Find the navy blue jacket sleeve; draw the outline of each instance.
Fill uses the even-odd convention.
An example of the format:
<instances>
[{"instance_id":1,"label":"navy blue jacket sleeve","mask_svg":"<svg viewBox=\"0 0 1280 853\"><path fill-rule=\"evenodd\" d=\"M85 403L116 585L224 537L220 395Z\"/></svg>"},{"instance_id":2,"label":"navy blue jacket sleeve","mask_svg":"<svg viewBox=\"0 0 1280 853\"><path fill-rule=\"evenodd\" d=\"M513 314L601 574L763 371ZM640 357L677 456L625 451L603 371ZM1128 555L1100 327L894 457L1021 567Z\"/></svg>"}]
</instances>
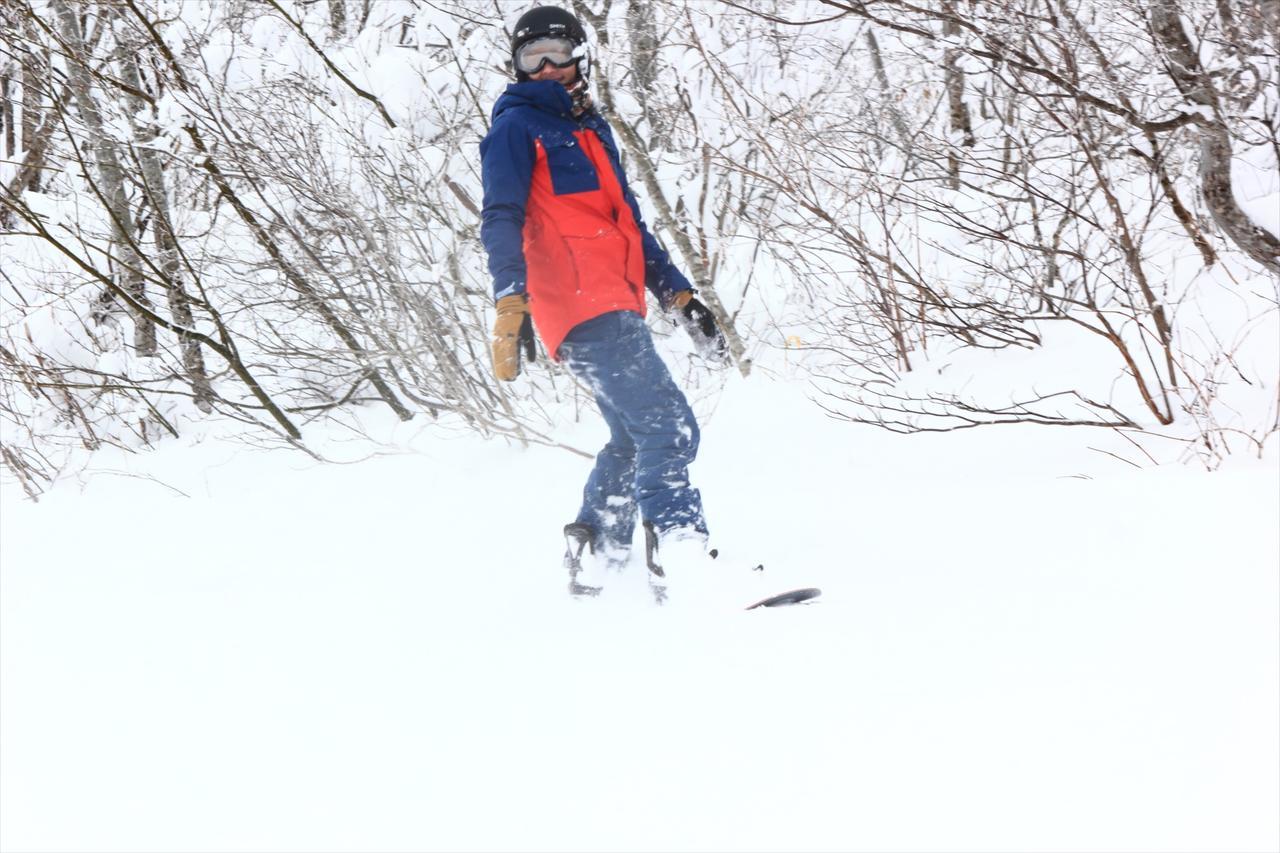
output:
<instances>
[{"instance_id":1,"label":"navy blue jacket sleeve","mask_svg":"<svg viewBox=\"0 0 1280 853\"><path fill-rule=\"evenodd\" d=\"M637 202L630 190L624 188L625 196L632 210L641 233L646 272L646 286L659 300L664 307L668 307L674 294L680 291L692 289L692 285L671 260L669 254L659 243L647 228L640 214Z\"/></svg>"},{"instance_id":2,"label":"navy blue jacket sleeve","mask_svg":"<svg viewBox=\"0 0 1280 853\"><path fill-rule=\"evenodd\" d=\"M631 191L621 165L619 153L610 128L603 118L595 113L588 124L602 140L612 160L626 200L631 210L640 232L645 262L645 284L665 308L670 305L671 298L679 291L692 290L692 285L674 264L669 255L647 228L634 195Z\"/></svg>"},{"instance_id":3,"label":"navy blue jacket sleeve","mask_svg":"<svg viewBox=\"0 0 1280 853\"><path fill-rule=\"evenodd\" d=\"M494 299L526 291L526 264L523 252L523 231L525 213L536 155L534 143L527 130L516 121L498 119L480 145L483 192L483 203L481 217L481 240L487 252L489 270L493 279Z\"/></svg>"}]
</instances>

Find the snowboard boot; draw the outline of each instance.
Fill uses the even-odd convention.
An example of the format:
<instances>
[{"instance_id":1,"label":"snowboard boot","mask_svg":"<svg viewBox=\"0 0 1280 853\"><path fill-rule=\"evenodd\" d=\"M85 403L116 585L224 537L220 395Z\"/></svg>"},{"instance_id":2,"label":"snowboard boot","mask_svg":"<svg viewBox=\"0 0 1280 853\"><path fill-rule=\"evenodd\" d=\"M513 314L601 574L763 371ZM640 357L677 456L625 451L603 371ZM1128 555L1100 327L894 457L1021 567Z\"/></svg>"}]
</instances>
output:
<instances>
[{"instance_id":1,"label":"snowboard boot","mask_svg":"<svg viewBox=\"0 0 1280 853\"><path fill-rule=\"evenodd\" d=\"M629 547L601 541L594 527L582 522L572 522L563 528L566 544L564 564L569 573L569 592L576 597L593 597L599 595L610 575L617 575L625 568L629 560Z\"/></svg>"},{"instance_id":2,"label":"snowboard boot","mask_svg":"<svg viewBox=\"0 0 1280 853\"><path fill-rule=\"evenodd\" d=\"M745 606L767 594L763 582L763 565L743 566L721 556L719 549L710 547L705 533L687 527L658 532L651 523L645 522L646 554L651 589L658 604L666 603L673 592L679 605L704 603L714 606Z\"/></svg>"},{"instance_id":3,"label":"snowboard boot","mask_svg":"<svg viewBox=\"0 0 1280 853\"><path fill-rule=\"evenodd\" d=\"M666 603L667 597L666 574L658 555L658 537L656 529L651 522L646 521L643 526L645 537L645 554L650 592L653 596L656 603L660 605Z\"/></svg>"}]
</instances>

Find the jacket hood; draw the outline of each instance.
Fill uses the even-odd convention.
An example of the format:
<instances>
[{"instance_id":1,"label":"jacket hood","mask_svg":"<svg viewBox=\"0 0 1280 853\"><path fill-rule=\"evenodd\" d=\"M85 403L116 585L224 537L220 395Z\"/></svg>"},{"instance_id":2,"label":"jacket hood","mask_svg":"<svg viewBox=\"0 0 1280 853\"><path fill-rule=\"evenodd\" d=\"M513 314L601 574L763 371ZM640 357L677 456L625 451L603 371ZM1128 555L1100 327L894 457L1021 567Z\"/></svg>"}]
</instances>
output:
<instances>
[{"instance_id":1,"label":"jacket hood","mask_svg":"<svg viewBox=\"0 0 1280 853\"><path fill-rule=\"evenodd\" d=\"M492 111L491 119L495 121L503 113L514 108L527 106L532 107L556 116L570 117L572 113L572 99L565 87L559 83L551 80L512 83L508 85L503 95L499 97Z\"/></svg>"}]
</instances>

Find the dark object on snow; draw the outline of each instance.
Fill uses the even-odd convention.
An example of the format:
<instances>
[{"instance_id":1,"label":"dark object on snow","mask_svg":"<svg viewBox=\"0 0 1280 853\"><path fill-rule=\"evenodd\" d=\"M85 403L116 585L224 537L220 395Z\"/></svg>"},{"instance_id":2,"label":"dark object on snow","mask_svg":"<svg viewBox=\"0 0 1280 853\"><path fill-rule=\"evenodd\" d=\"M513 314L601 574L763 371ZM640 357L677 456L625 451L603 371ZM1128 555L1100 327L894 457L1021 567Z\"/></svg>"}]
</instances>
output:
<instances>
[{"instance_id":1,"label":"dark object on snow","mask_svg":"<svg viewBox=\"0 0 1280 853\"><path fill-rule=\"evenodd\" d=\"M802 588L772 596L747 607L747 610L763 607L774 607L800 604L809 602L821 595L821 591L816 588Z\"/></svg>"}]
</instances>

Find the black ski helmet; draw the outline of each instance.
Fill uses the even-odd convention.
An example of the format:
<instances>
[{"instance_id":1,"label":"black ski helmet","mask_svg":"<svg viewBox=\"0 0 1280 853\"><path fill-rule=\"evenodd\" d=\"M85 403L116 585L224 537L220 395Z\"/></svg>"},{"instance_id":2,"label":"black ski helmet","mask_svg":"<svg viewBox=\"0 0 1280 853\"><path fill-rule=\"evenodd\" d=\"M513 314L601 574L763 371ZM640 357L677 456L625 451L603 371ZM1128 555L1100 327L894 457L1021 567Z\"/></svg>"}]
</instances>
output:
<instances>
[{"instance_id":1,"label":"black ski helmet","mask_svg":"<svg viewBox=\"0 0 1280 853\"><path fill-rule=\"evenodd\" d=\"M516 22L511 39L511 63L518 81L528 80L528 75L520 71L515 64L515 53L523 45L538 38L549 37L568 38L576 47L584 45L587 40L586 32L578 18L566 10L555 6L538 6L524 13ZM578 62L578 72L584 78L589 76L589 63L585 57Z\"/></svg>"}]
</instances>

